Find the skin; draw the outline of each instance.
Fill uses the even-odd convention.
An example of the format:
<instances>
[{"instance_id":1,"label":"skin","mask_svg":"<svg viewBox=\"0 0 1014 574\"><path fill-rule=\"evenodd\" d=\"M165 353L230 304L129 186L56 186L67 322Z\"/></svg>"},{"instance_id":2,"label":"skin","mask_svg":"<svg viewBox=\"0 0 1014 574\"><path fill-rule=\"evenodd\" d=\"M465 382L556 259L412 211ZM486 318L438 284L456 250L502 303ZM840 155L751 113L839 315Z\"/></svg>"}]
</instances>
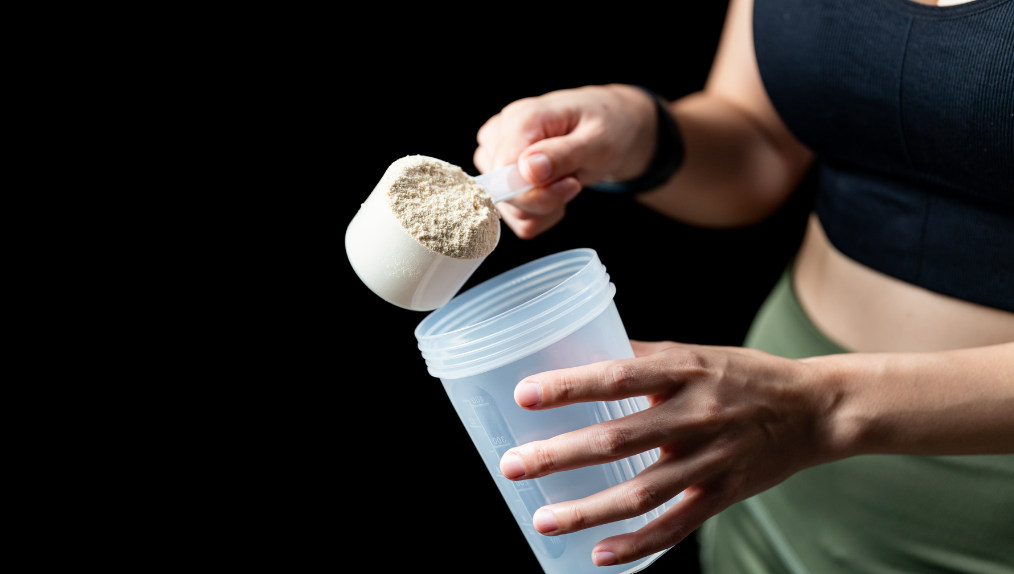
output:
<instances>
[{"instance_id":1,"label":"skin","mask_svg":"<svg viewBox=\"0 0 1014 574\"><path fill-rule=\"evenodd\" d=\"M748 349L685 345L671 342L634 343L635 359L612 361L538 374L523 381L515 390L516 403L529 410L549 409L573 403L648 396L650 409L629 416L512 449L501 460L501 471L511 480L528 479L575 468L614 461L658 446L660 459L628 482L583 499L542 507L533 517L533 524L544 535L558 535L640 515L686 490L685 498L637 532L608 538L594 547L591 558L599 566L633 561L674 545L709 518L734 503L770 488L803 468L861 454L998 454L1014 452L1014 426L1009 422L1014 403L1014 344L936 353L838 355L795 361Z\"/></svg>"},{"instance_id":2,"label":"skin","mask_svg":"<svg viewBox=\"0 0 1014 574\"><path fill-rule=\"evenodd\" d=\"M514 398L523 409L542 410L579 402L648 396L649 410L510 450L501 460L501 471L512 481L613 461L657 447L663 456L634 479L585 499L546 506L533 516L534 526L545 535L557 535L639 515L685 491L684 499L638 532L602 540L591 552L597 566L630 562L672 546L722 509L775 485L804 468L862 454L1014 454L1014 314L933 293L868 269L833 249L813 216L795 266L794 284L801 303L814 323L832 339L857 353L792 361L750 349L633 342L636 358L538 374L519 383ZM813 161L813 153L794 138L778 116L763 89L753 50L751 0L733 0L706 89L671 104L687 149L684 166L662 187L637 197L638 202L673 219L699 226L726 228L755 224L776 211L789 197ZM558 222L583 185L606 179L624 181L644 172L654 151L656 117L652 101L635 87L612 85L566 90L512 103L480 129L474 163L484 172L518 161L525 176L539 187L499 208L509 227L521 238L533 238Z\"/></svg>"}]
</instances>

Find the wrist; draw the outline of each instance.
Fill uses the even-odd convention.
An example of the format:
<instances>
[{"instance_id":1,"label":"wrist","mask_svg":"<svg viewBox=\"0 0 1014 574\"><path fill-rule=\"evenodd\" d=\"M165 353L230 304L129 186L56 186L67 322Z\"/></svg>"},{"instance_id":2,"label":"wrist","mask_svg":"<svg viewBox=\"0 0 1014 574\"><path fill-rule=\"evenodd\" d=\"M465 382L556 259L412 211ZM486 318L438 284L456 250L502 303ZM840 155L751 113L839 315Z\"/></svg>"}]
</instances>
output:
<instances>
[{"instance_id":1,"label":"wrist","mask_svg":"<svg viewBox=\"0 0 1014 574\"><path fill-rule=\"evenodd\" d=\"M615 181L626 181L635 179L641 176L647 171L655 156L658 143L658 129L659 125L657 108L654 99L643 90L634 86L622 84L614 84L607 86L621 102L622 108L628 111L627 120L632 123L633 138L627 149L621 151L621 159L618 166L609 178Z\"/></svg>"},{"instance_id":2,"label":"wrist","mask_svg":"<svg viewBox=\"0 0 1014 574\"><path fill-rule=\"evenodd\" d=\"M814 403L818 411L818 417L821 422L818 437L821 462L828 462L877 451L869 444L873 425L871 414L862 408L859 390L870 385L858 385L854 383L876 376L876 366L863 361L856 361L854 355L830 355L805 359L800 361L808 366L813 378L810 385L814 392Z\"/></svg>"}]
</instances>

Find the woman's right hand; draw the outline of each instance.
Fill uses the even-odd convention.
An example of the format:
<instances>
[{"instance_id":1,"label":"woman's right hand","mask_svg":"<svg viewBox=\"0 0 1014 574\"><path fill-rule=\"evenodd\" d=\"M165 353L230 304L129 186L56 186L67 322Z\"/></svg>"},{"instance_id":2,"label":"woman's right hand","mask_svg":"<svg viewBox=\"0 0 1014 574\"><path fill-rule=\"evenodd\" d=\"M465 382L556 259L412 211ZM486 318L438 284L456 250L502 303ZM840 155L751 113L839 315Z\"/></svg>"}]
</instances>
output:
<instances>
[{"instance_id":1,"label":"woman's right hand","mask_svg":"<svg viewBox=\"0 0 1014 574\"><path fill-rule=\"evenodd\" d=\"M517 161L524 177L538 187L512 200L498 204L499 211L509 227L522 239L530 239L549 229L563 218L566 204L578 194L583 186L604 180L623 181L636 178L646 170L654 154L656 143L657 119L654 101L640 89L625 85L607 85L557 91L539 97L522 99L510 104L481 127L477 135L478 147L474 155L474 164L483 174Z\"/></svg>"}]
</instances>

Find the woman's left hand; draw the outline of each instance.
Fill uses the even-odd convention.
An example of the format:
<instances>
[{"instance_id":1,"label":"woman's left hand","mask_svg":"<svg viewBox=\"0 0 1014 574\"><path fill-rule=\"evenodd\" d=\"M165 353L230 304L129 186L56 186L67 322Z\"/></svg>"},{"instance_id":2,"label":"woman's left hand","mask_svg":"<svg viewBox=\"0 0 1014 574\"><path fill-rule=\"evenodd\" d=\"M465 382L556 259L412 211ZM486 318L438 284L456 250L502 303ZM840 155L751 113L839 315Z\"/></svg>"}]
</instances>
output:
<instances>
[{"instance_id":1,"label":"woman's left hand","mask_svg":"<svg viewBox=\"0 0 1014 574\"><path fill-rule=\"evenodd\" d=\"M562 471L619 460L658 447L662 454L656 462L629 481L583 499L549 505L536 511L532 522L543 535L559 535L641 515L685 491L683 499L637 532L608 538L594 547L591 558L599 566L631 562L675 545L709 518L732 504L770 488L801 469L836 458L831 447L829 417L837 398L832 386L820 383L825 380L818 363L786 359L749 349L631 341L637 358L546 372L525 379L515 388L515 402L529 410L549 409L575 403L647 396L651 408L628 416L511 449L501 458L500 470L510 480L535 478Z\"/></svg>"}]
</instances>

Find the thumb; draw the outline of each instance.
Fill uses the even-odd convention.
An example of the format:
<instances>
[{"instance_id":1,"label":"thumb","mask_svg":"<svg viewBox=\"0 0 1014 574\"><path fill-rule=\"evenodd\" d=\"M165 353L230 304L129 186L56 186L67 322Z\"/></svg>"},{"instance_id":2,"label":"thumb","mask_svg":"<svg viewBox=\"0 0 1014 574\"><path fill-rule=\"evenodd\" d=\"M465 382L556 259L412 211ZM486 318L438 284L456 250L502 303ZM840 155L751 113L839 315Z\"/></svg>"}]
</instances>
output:
<instances>
[{"instance_id":1,"label":"thumb","mask_svg":"<svg viewBox=\"0 0 1014 574\"><path fill-rule=\"evenodd\" d=\"M575 173L586 165L594 145L588 130L579 129L569 134L541 140L531 145L521 152L518 163L521 173L529 183L541 186Z\"/></svg>"}]
</instances>

